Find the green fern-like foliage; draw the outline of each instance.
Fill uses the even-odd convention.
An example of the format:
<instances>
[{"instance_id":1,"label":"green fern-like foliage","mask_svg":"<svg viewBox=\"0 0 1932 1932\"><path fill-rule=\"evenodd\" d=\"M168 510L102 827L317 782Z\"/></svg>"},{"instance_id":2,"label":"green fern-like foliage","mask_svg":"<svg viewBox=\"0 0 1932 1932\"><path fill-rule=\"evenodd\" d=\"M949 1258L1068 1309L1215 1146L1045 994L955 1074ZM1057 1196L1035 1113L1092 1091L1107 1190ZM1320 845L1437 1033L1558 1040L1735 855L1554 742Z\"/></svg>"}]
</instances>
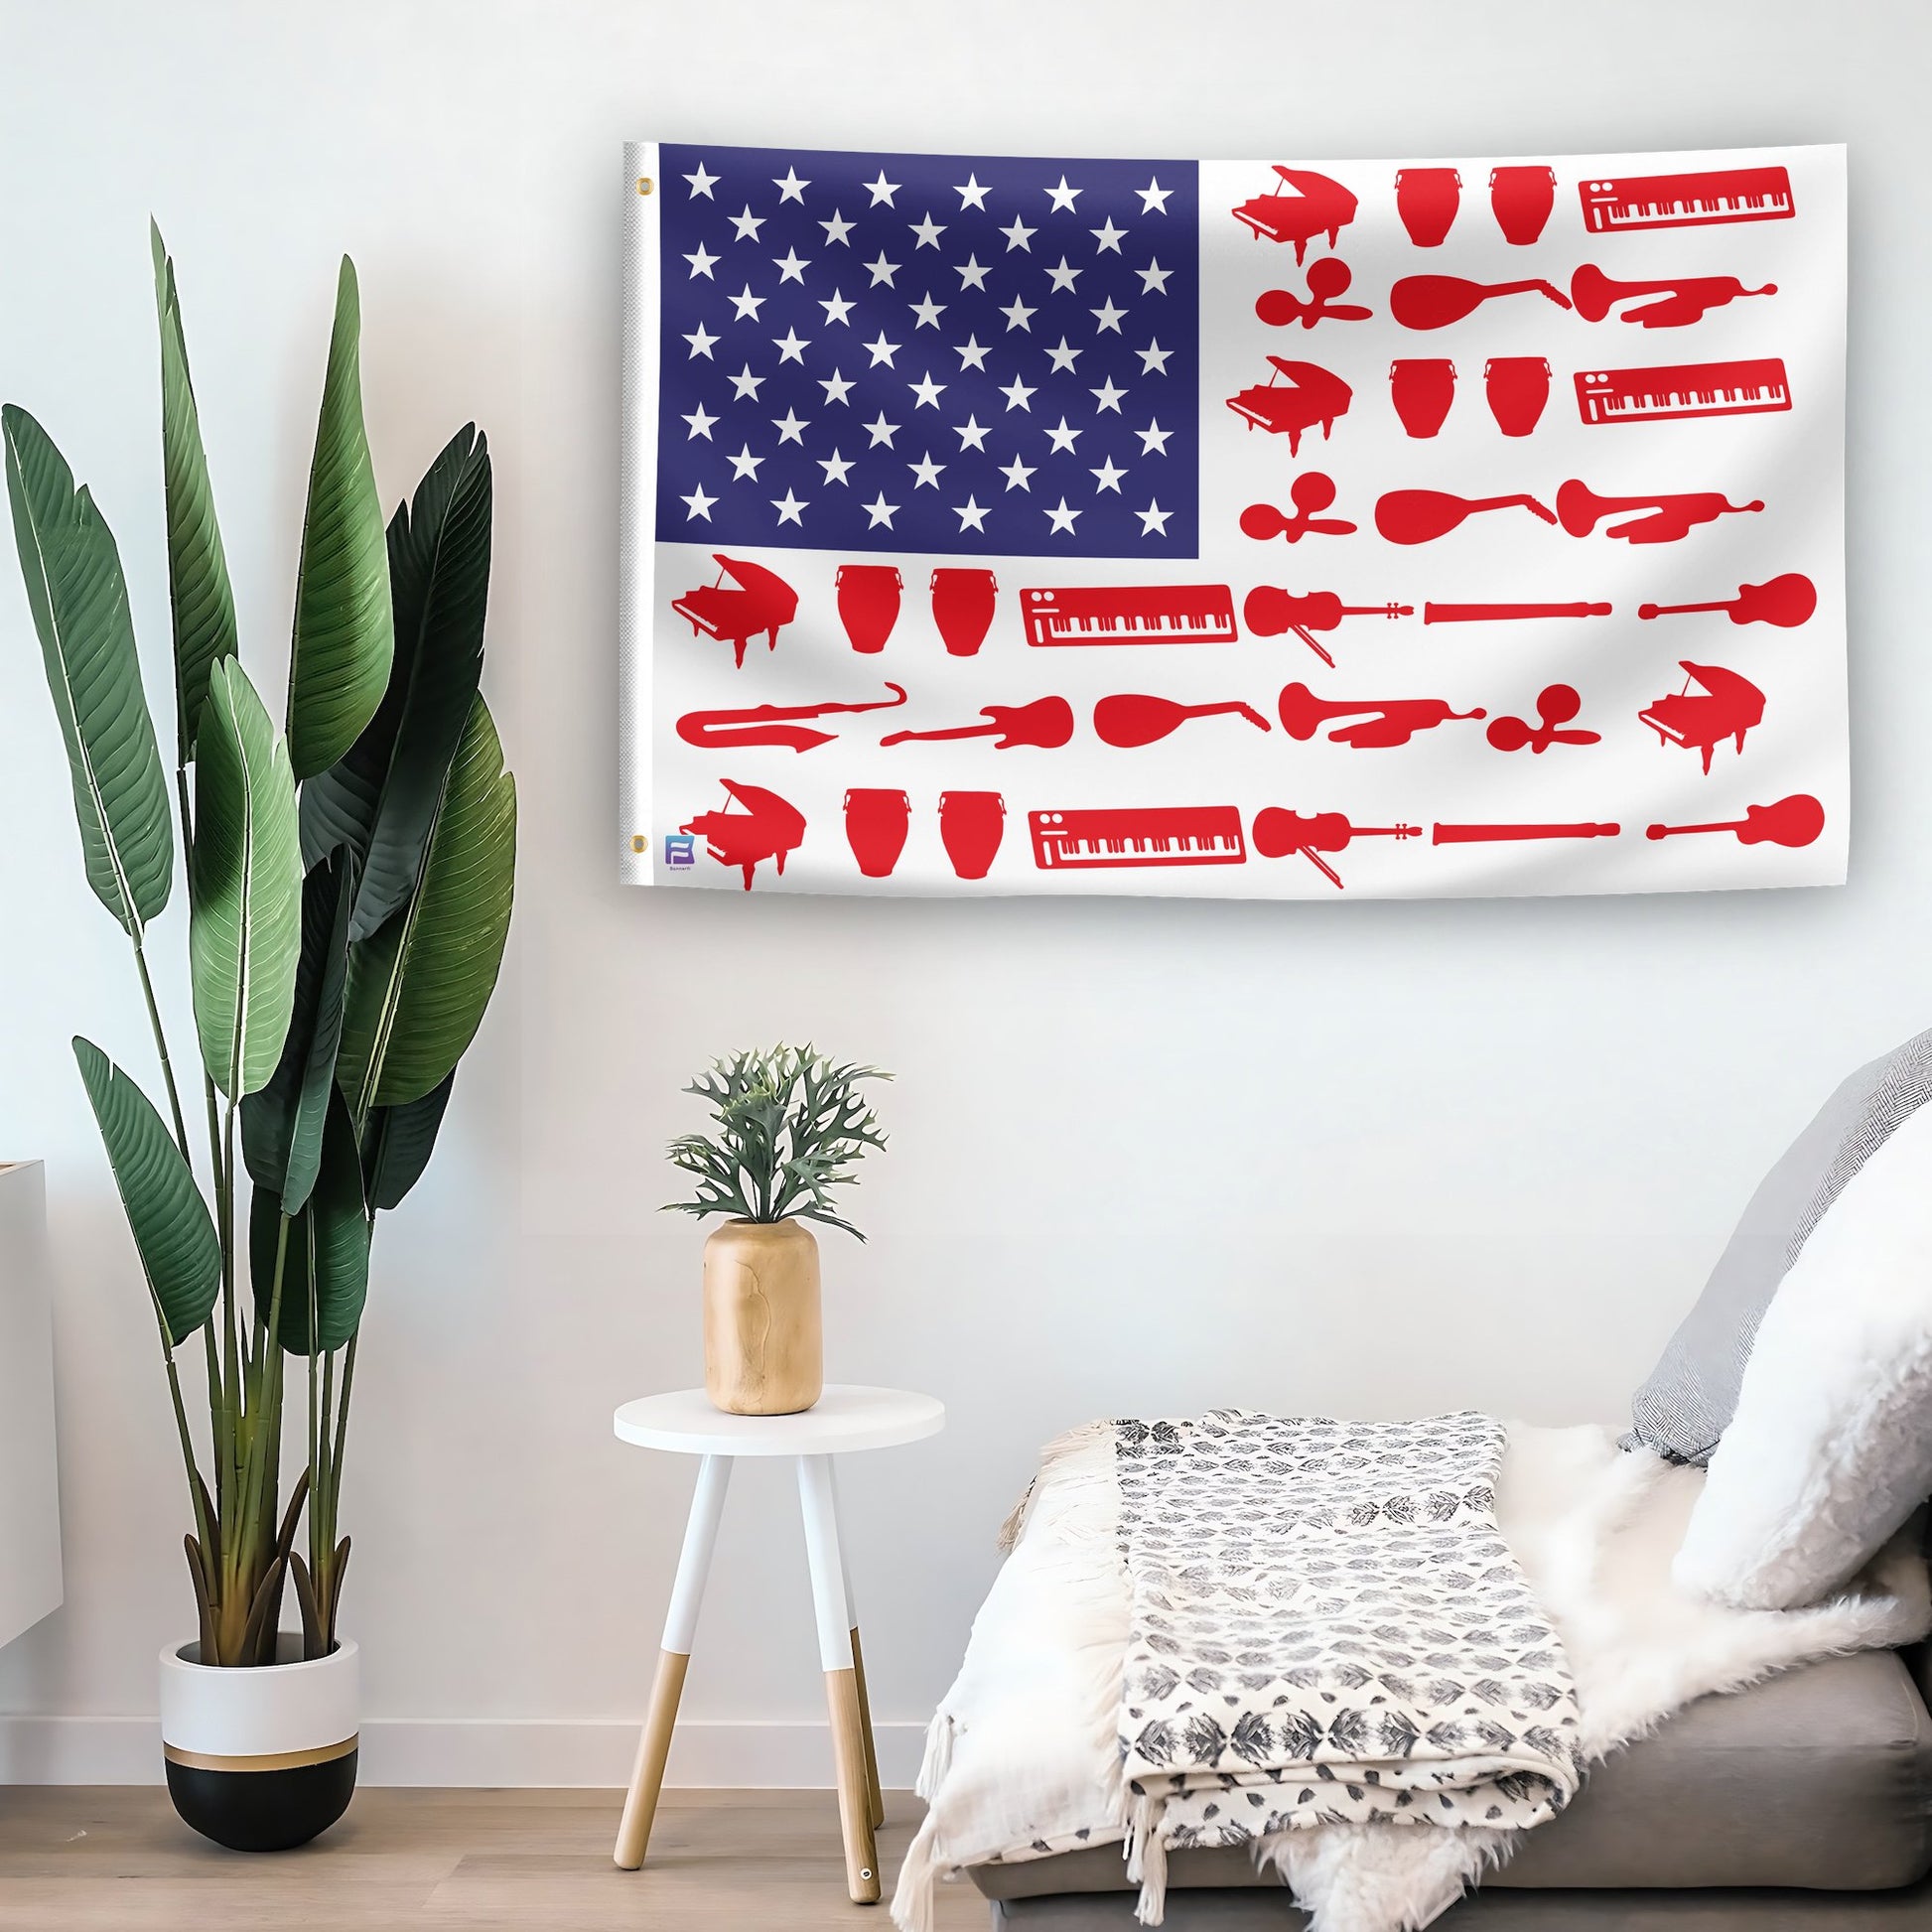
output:
<instances>
[{"instance_id":1,"label":"green fern-like foliage","mask_svg":"<svg viewBox=\"0 0 1932 1932\"><path fill-rule=\"evenodd\" d=\"M862 1081L891 1079L891 1075L873 1067L835 1063L810 1045L742 1050L718 1061L683 1090L706 1101L716 1128L711 1134L692 1133L672 1139L667 1152L673 1166L694 1178L693 1198L665 1204L666 1209L701 1217L717 1213L764 1224L791 1218L817 1221L866 1239L859 1229L833 1211L832 1190L856 1180L858 1164L868 1149L884 1150L888 1142L859 1088Z\"/></svg>"}]
</instances>

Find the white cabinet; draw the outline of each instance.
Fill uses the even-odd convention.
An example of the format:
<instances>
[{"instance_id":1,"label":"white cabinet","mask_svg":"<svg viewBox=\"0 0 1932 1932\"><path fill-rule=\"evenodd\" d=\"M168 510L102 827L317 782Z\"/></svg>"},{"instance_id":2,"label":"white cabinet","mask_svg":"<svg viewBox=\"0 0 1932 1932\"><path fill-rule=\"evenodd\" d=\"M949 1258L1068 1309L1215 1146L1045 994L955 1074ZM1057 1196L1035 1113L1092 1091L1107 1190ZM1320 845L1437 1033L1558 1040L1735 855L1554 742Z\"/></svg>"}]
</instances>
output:
<instances>
[{"instance_id":1,"label":"white cabinet","mask_svg":"<svg viewBox=\"0 0 1932 1932\"><path fill-rule=\"evenodd\" d=\"M0 1645L7 1642L61 1604L63 1592L58 1503L50 1284L46 1253L44 1170L39 1162L0 1166Z\"/></svg>"}]
</instances>

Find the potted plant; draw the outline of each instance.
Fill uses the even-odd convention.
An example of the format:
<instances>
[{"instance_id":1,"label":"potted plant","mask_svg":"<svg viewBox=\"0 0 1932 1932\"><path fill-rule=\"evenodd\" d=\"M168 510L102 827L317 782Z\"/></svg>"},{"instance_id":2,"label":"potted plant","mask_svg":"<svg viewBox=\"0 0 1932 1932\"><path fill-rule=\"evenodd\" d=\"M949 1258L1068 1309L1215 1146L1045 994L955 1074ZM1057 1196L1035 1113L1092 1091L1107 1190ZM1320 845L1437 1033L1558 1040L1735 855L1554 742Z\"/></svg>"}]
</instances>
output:
<instances>
[{"instance_id":1,"label":"potted plant","mask_svg":"<svg viewBox=\"0 0 1932 1932\"><path fill-rule=\"evenodd\" d=\"M222 1845L260 1851L305 1842L339 1818L354 1786L357 1648L338 1633L348 1541L337 1521L358 1333L376 1215L398 1204L427 1165L461 1056L481 1024L502 957L514 885L515 789L479 685L489 563L491 483L485 440L467 426L384 529L361 418L357 279L343 261L301 543L284 731L279 733L237 656L238 628L190 375L173 266L156 230L153 249L161 344L162 435L177 732L172 799L144 691L119 552L105 519L39 423L14 404L0 410L7 486L24 584L68 757L87 881L127 934L155 1046L166 1115L125 1069L84 1037L73 1044L150 1293L193 1520L184 1542L199 1621L197 1640L162 1653L166 1778L181 1816ZM202 1094L172 1055L145 949L175 884L175 819L187 858L188 940ZM291 1483L281 1471L283 1403L291 1362L307 1393L306 1457ZM289 1594L301 1628L280 1629Z\"/></svg>"},{"instance_id":2,"label":"potted plant","mask_svg":"<svg viewBox=\"0 0 1932 1932\"><path fill-rule=\"evenodd\" d=\"M740 1415L785 1415L809 1409L823 1392L823 1356L818 1246L806 1220L841 1228L863 1242L862 1232L832 1210L832 1189L853 1183L864 1152L888 1144L858 1086L864 1081L892 1077L874 1068L834 1063L813 1048L781 1045L721 1058L683 1090L707 1102L715 1132L679 1136L668 1147L672 1165L695 1178L694 1199L665 1204L669 1211L730 1217L706 1241L703 1260L704 1333L707 1393L718 1409Z\"/></svg>"}]
</instances>

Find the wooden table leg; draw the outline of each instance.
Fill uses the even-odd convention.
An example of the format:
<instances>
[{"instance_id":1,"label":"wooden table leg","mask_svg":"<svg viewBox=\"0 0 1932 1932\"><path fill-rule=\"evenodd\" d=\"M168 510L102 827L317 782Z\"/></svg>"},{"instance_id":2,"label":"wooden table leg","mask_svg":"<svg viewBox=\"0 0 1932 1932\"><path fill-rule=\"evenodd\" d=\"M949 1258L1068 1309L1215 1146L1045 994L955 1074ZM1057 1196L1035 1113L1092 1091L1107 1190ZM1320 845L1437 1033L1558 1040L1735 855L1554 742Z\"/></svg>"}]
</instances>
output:
<instances>
[{"instance_id":1,"label":"wooden table leg","mask_svg":"<svg viewBox=\"0 0 1932 1932\"><path fill-rule=\"evenodd\" d=\"M849 1560L845 1557L842 1518L840 1511L839 1530L842 1578L845 1593L847 1614L851 1622L850 1637L862 1734L864 1743L871 1819L876 1832L886 1823L873 1723L854 1592L851 1581ZM834 1468L831 1485L835 1512L839 1512L838 1485Z\"/></svg>"},{"instance_id":2,"label":"wooden table leg","mask_svg":"<svg viewBox=\"0 0 1932 1932\"><path fill-rule=\"evenodd\" d=\"M709 1454L702 1459L679 1560L647 1713L614 1850L614 1861L621 1868L635 1869L643 1863L661 1788L701 1601L729 1484L733 1458Z\"/></svg>"},{"instance_id":3,"label":"wooden table leg","mask_svg":"<svg viewBox=\"0 0 1932 1932\"><path fill-rule=\"evenodd\" d=\"M866 1732L862 1717L829 1455L798 1456L797 1473L822 1668L825 1673L850 1898L859 1903L877 1903L882 1894L867 1767Z\"/></svg>"}]
</instances>

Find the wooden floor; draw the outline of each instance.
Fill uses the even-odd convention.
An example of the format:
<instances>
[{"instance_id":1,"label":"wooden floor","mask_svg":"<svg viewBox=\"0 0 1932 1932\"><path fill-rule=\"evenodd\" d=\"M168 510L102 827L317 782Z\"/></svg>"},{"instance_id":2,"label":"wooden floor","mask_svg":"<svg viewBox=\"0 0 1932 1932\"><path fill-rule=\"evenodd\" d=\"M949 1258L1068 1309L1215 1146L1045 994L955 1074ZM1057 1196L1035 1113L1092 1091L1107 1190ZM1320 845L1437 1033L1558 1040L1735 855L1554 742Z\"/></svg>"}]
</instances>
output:
<instances>
[{"instance_id":1,"label":"wooden floor","mask_svg":"<svg viewBox=\"0 0 1932 1932\"><path fill-rule=\"evenodd\" d=\"M831 1792L666 1792L643 1870L621 1872L610 1861L621 1792L362 1789L343 1822L307 1849L261 1858L223 1853L178 1823L161 1788L1 1787L0 1792L0 1928L12 1932L383 1932L428 1927L438 1932L892 1932L886 1906L858 1907L847 1901L835 1800ZM888 1896L920 1806L908 1793L889 1793L880 1847ZM985 1932L988 1909L968 1884L939 1887L938 1932Z\"/></svg>"}]
</instances>

